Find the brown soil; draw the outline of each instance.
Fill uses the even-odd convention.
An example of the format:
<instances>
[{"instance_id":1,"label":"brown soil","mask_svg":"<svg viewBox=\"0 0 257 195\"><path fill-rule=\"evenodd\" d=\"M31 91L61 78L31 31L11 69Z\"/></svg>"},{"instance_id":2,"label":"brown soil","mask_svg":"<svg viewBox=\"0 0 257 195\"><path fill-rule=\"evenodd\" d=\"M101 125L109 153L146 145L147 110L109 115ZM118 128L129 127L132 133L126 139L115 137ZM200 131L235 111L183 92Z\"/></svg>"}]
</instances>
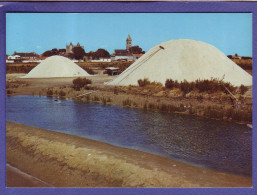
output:
<instances>
[{"instance_id":1,"label":"brown soil","mask_svg":"<svg viewBox=\"0 0 257 195\"><path fill-rule=\"evenodd\" d=\"M166 158L130 149L122 148L99 142L61 133L46 130L29 126L7 122L6 125L6 143L7 163L47 183L56 187L252 187L252 179L208 170L192 166ZM7 171L7 186L21 186L19 179L12 172ZM32 184L25 184L24 186Z\"/></svg>"},{"instance_id":2,"label":"brown soil","mask_svg":"<svg viewBox=\"0 0 257 195\"><path fill-rule=\"evenodd\" d=\"M24 173L16 168L13 167L9 165L6 165L6 186L9 187L53 187L50 185L46 184L46 183L39 180Z\"/></svg>"}]
</instances>

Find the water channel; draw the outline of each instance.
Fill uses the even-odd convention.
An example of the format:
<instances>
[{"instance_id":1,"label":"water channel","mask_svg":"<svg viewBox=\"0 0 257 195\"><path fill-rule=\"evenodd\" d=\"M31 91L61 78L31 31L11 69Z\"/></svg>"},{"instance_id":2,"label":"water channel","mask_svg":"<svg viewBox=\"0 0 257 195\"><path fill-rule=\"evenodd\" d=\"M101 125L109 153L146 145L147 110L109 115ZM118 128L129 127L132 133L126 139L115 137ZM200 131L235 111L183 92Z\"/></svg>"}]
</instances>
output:
<instances>
[{"instance_id":1,"label":"water channel","mask_svg":"<svg viewBox=\"0 0 257 195\"><path fill-rule=\"evenodd\" d=\"M159 113L127 108L123 108L116 106L106 106L99 104L77 102L70 100L64 100L40 96L8 96L6 99L6 120L18 123L56 131L109 143L113 145L144 151L199 166L222 172L226 172L241 175L248 176L252 176L252 131L248 126L224 121L219 121L183 115Z\"/></svg>"}]
</instances>

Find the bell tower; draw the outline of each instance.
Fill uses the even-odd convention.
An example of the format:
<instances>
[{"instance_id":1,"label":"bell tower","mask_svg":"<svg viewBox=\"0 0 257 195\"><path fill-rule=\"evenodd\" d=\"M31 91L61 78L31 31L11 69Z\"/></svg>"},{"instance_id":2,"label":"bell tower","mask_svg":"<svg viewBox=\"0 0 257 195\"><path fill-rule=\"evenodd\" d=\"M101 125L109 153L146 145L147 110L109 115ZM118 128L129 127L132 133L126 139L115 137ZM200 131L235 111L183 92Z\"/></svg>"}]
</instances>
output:
<instances>
[{"instance_id":1,"label":"bell tower","mask_svg":"<svg viewBox=\"0 0 257 195\"><path fill-rule=\"evenodd\" d=\"M129 51L129 48L133 47L132 46L132 40L129 34L128 35L128 36L126 40L126 50Z\"/></svg>"}]
</instances>

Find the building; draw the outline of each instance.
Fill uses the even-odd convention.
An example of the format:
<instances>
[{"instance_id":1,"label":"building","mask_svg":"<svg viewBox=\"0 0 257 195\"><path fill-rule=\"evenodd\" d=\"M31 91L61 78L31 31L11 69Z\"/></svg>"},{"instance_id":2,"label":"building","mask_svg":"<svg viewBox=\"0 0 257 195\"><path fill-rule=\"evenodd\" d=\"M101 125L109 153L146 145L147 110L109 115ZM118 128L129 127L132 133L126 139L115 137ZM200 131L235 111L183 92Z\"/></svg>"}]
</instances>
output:
<instances>
[{"instance_id":1,"label":"building","mask_svg":"<svg viewBox=\"0 0 257 195\"><path fill-rule=\"evenodd\" d=\"M114 52L111 56L111 61L134 61L135 59L133 55L129 52L127 50L123 50L119 49L120 50L114 50Z\"/></svg>"},{"instance_id":2,"label":"building","mask_svg":"<svg viewBox=\"0 0 257 195\"><path fill-rule=\"evenodd\" d=\"M18 55L11 55L7 57L6 62L9 63L17 62L21 62L21 57Z\"/></svg>"},{"instance_id":3,"label":"building","mask_svg":"<svg viewBox=\"0 0 257 195\"><path fill-rule=\"evenodd\" d=\"M120 73L120 69L116 67L108 67L104 70L106 70L108 75L112 76L117 75Z\"/></svg>"},{"instance_id":4,"label":"building","mask_svg":"<svg viewBox=\"0 0 257 195\"><path fill-rule=\"evenodd\" d=\"M132 40L130 36L129 34L126 40L126 50L129 51L132 46Z\"/></svg>"},{"instance_id":5,"label":"building","mask_svg":"<svg viewBox=\"0 0 257 195\"><path fill-rule=\"evenodd\" d=\"M26 53L20 53L14 52L13 56L17 55L20 56L20 60L23 61L35 61L39 60L39 55L34 52Z\"/></svg>"},{"instance_id":6,"label":"building","mask_svg":"<svg viewBox=\"0 0 257 195\"><path fill-rule=\"evenodd\" d=\"M115 49L114 52L111 56L111 61L134 61L144 54L146 52L143 52L141 48L138 46L132 46L132 39L130 35L129 34L126 40L126 49ZM142 52L139 52L140 51Z\"/></svg>"},{"instance_id":7,"label":"building","mask_svg":"<svg viewBox=\"0 0 257 195\"><path fill-rule=\"evenodd\" d=\"M44 60L48 57L40 55L39 58L40 60Z\"/></svg>"},{"instance_id":8,"label":"building","mask_svg":"<svg viewBox=\"0 0 257 195\"><path fill-rule=\"evenodd\" d=\"M143 55L145 54L142 53L140 54L133 54L134 58L137 60L138 59Z\"/></svg>"},{"instance_id":9,"label":"building","mask_svg":"<svg viewBox=\"0 0 257 195\"><path fill-rule=\"evenodd\" d=\"M130 49L132 46L132 40L129 34L126 40L126 49L118 49L114 50L114 52L111 56L111 61L134 61L135 59L131 52L130 53Z\"/></svg>"},{"instance_id":10,"label":"building","mask_svg":"<svg viewBox=\"0 0 257 195\"><path fill-rule=\"evenodd\" d=\"M82 47L80 48L84 49L84 46L81 46L78 41L77 45L73 45L71 41L69 45L66 45L66 55L70 54L68 53L73 53L73 48L78 47Z\"/></svg>"}]
</instances>

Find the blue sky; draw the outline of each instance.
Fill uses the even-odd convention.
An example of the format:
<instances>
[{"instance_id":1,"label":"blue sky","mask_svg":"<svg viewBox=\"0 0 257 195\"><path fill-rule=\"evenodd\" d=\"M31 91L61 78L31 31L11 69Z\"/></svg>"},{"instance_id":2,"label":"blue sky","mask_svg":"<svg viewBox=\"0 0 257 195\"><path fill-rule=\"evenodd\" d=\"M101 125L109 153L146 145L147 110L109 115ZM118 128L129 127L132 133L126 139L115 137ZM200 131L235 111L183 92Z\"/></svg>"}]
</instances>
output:
<instances>
[{"instance_id":1,"label":"blue sky","mask_svg":"<svg viewBox=\"0 0 257 195\"><path fill-rule=\"evenodd\" d=\"M205 42L213 45L227 55L237 53L241 56L252 56L252 14L248 13L152 13L8 13L6 17L6 51L9 55L15 52L34 52L41 54L45 51L54 48L65 48L71 41L74 45L78 42L85 47L86 52L97 50L99 48L103 48L112 53L114 49L125 49L125 44L128 33L132 36L133 45L138 45L146 51L158 44L162 42L174 39L191 39Z\"/></svg>"}]
</instances>

